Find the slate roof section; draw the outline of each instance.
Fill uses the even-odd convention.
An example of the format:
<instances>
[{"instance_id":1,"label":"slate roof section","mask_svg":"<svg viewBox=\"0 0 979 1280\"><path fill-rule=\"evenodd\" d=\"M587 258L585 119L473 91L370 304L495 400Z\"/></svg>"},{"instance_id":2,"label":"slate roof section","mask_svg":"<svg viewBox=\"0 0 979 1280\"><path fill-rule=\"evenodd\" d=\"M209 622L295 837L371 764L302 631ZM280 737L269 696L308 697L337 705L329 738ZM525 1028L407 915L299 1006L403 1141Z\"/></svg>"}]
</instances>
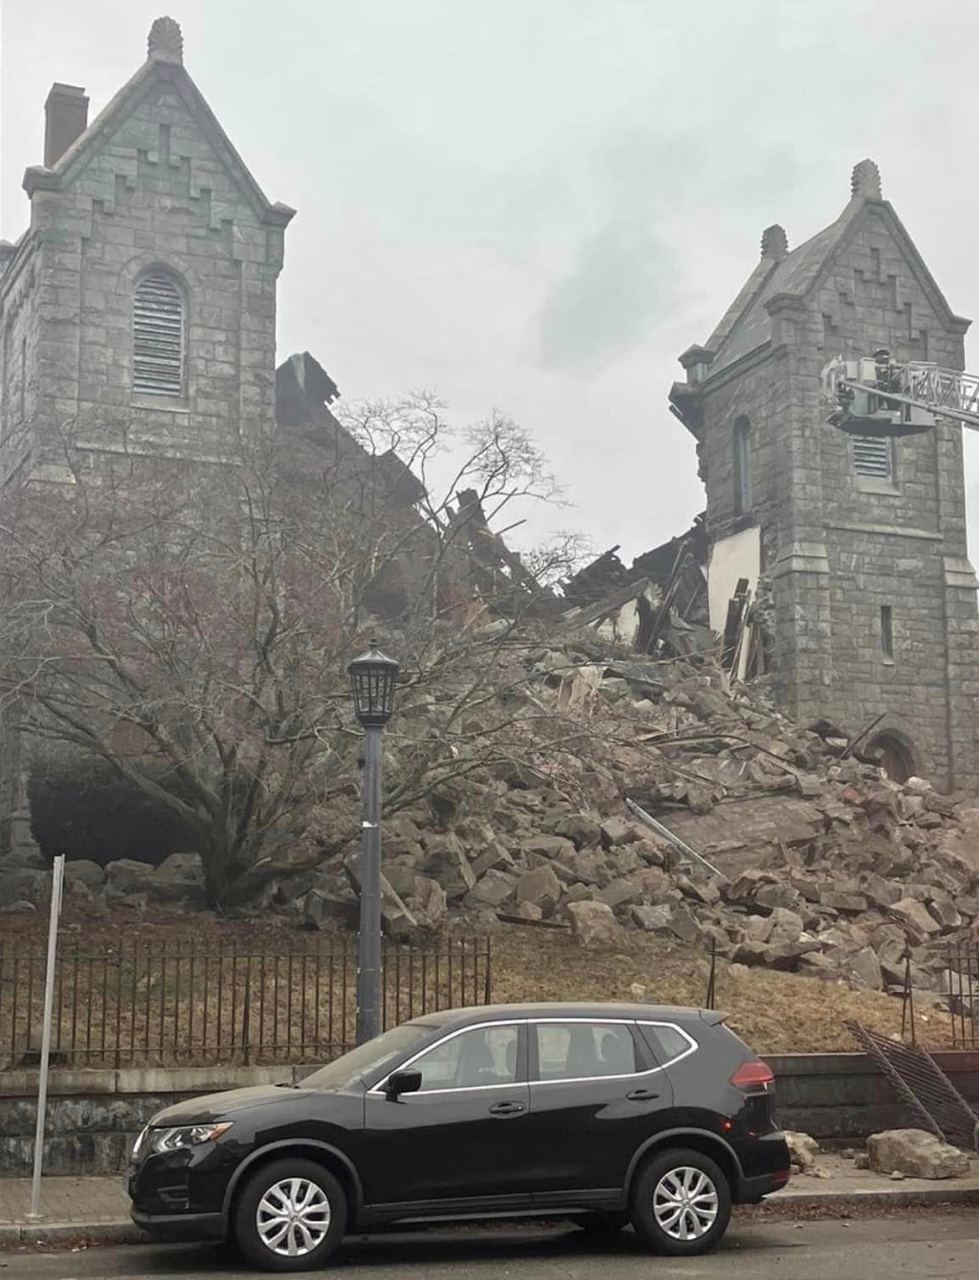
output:
<instances>
[{"instance_id":1,"label":"slate roof section","mask_svg":"<svg viewBox=\"0 0 979 1280\"><path fill-rule=\"evenodd\" d=\"M954 314L891 205L879 196L879 176L873 162L864 160L854 167L853 186L854 194L836 221L778 260L765 254L706 344L707 349L715 354L708 373L710 378L763 346L772 338L772 324L767 305L776 296L785 295L803 298L809 293L839 249L870 207L880 213L903 251L910 268L950 327L960 329L968 323ZM877 185L868 184L865 177L872 168ZM771 227L765 234L771 243Z\"/></svg>"},{"instance_id":2,"label":"slate roof section","mask_svg":"<svg viewBox=\"0 0 979 1280\"><path fill-rule=\"evenodd\" d=\"M258 218L269 225L285 227L296 211L286 205L269 201L220 124L203 95L181 62L156 50L151 45L148 58L50 169L41 165L28 167L22 184L30 196L36 190L59 190L69 185L118 126L152 88L161 81L171 84L204 134L209 140L238 187L247 194Z\"/></svg>"}]
</instances>

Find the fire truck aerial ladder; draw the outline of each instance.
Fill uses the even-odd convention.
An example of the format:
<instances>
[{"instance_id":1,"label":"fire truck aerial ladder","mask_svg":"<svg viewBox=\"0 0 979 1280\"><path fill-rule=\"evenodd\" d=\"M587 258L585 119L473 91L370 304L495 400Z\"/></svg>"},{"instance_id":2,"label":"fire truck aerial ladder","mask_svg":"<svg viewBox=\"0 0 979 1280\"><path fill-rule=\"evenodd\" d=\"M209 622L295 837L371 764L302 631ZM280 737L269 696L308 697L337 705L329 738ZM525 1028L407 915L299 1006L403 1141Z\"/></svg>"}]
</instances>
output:
<instances>
[{"instance_id":1,"label":"fire truck aerial ladder","mask_svg":"<svg viewBox=\"0 0 979 1280\"><path fill-rule=\"evenodd\" d=\"M933 428L937 417L946 417L974 430L979 430L979 376L940 367L934 363L892 361L889 351L880 349L871 356L850 361L838 356L823 369L822 378L824 399L837 406L827 421L846 433L863 437L900 437L923 433Z\"/></svg>"}]
</instances>

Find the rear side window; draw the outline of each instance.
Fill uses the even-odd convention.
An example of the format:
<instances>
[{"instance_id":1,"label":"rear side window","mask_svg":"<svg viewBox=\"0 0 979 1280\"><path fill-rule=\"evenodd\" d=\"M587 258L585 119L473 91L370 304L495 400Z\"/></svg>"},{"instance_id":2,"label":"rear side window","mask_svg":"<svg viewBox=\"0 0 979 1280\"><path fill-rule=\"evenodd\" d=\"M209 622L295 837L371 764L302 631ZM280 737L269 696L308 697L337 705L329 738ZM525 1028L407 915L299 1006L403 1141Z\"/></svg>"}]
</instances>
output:
<instances>
[{"instance_id":1,"label":"rear side window","mask_svg":"<svg viewBox=\"0 0 979 1280\"><path fill-rule=\"evenodd\" d=\"M672 1024L639 1023L640 1030L659 1064L665 1066L692 1052L697 1046L691 1037Z\"/></svg>"},{"instance_id":2,"label":"rear side window","mask_svg":"<svg viewBox=\"0 0 979 1280\"><path fill-rule=\"evenodd\" d=\"M637 1071L635 1043L628 1025L617 1023L538 1023L535 1028L538 1064L538 1079L542 1081L579 1079L632 1074Z\"/></svg>"}]
</instances>

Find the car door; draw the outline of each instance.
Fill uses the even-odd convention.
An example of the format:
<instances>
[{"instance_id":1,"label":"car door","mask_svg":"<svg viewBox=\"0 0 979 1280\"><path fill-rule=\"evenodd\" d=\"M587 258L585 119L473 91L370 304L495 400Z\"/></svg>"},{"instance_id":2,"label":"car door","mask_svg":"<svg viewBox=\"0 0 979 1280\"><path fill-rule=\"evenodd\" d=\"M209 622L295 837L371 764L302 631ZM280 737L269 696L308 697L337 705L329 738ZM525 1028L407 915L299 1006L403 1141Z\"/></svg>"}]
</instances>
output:
<instances>
[{"instance_id":1,"label":"car door","mask_svg":"<svg viewBox=\"0 0 979 1280\"><path fill-rule=\"evenodd\" d=\"M526 1126L533 1148L532 1184L536 1199L559 1201L567 1191L618 1191L624 1186L631 1159L638 1148L667 1124L673 1098L671 1084L632 1022L627 1020L575 1019L536 1019L530 1027L530 1120Z\"/></svg>"},{"instance_id":2,"label":"car door","mask_svg":"<svg viewBox=\"0 0 979 1280\"><path fill-rule=\"evenodd\" d=\"M460 1201L528 1199L525 1134L529 1113L525 1024L520 1021L481 1024L456 1030L399 1067L421 1071L421 1090L391 1099L383 1093L383 1082L369 1091L365 1101L365 1156L363 1172L365 1203L386 1206L416 1203L436 1208L436 1202L446 1202L447 1211L462 1208Z\"/></svg>"}]
</instances>

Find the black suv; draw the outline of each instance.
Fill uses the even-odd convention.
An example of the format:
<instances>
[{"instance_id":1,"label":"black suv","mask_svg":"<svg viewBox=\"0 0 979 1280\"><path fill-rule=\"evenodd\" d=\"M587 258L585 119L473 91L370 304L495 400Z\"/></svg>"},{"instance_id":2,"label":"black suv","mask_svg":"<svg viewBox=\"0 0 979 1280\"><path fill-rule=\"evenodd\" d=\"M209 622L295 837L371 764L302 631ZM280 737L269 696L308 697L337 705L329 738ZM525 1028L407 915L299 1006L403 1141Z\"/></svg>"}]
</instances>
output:
<instances>
[{"instance_id":1,"label":"black suv","mask_svg":"<svg viewBox=\"0 0 979 1280\"><path fill-rule=\"evenodd\" d=\"M646 1005L546 1004L472 1008L427 1015L377 1037L307 1077L301 1085L245 1088L183 1102L156 1115L137 1140L126 1182L135 1223L157 1236L231 1237L250 1261L272 1272L311 1269L327 1260L347 1232L397 1222L537 1215L571 1216L592 1229L632 1225L646 1246L663 1253L685 1256L714 1248L727 1228L732 1202L757 1202L789 1180L790 1153L773 1120L772 1072L712 1012Z\"/></svg>"}]
</instances>

